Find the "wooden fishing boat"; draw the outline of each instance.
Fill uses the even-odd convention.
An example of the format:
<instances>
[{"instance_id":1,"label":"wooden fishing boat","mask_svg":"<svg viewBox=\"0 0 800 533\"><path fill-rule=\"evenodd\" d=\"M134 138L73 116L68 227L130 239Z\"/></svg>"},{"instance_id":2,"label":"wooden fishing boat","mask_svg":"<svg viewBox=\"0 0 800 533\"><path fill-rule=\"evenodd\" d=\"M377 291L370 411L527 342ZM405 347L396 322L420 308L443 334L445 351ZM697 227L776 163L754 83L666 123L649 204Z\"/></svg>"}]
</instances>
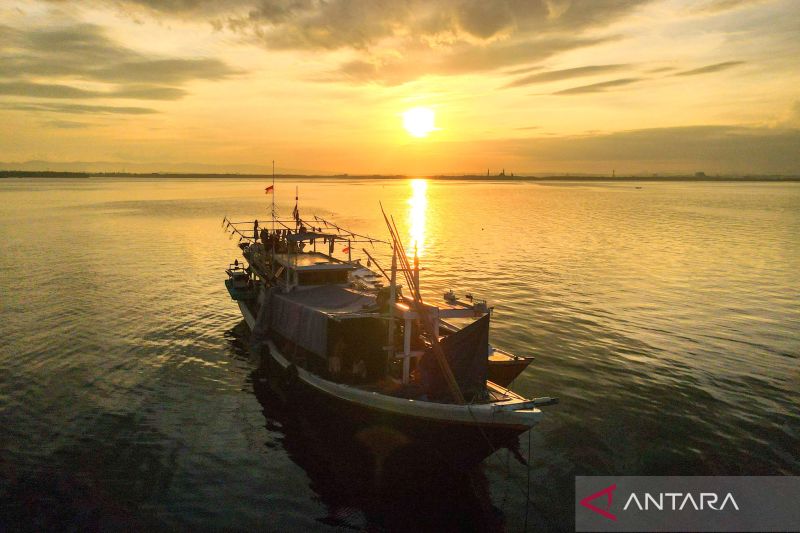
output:
<instances>
[{"instance_id":1,"label":"wooden fishing boat","mask_svg":"<svg viewBox=\"0 0 800 533\"><path fill-rule=\"evenodd\" d=\"M516 447L519 435L532 428L542 416L540 407L558 402L550 397L526 399L506 387L530 362L530 358L520 358L488 345L491 309L482 301L463 302L446 298L443 306L422 300L419 289L419 263L415 256L412 266L394 227L386 218L392 241L383 241L351 232L319 217L304 221L296 207L291 221L272 217L273 229L259 229L257 223L223 220L223 224L238 239L247 267L227 269L229 290L251 331L251 348L270 384L287 399L299 394L326 413L363 427L390 427L402 433L409 445L423 445L449 464L462 466L479 462L501 447ZM366 261L352 256L358 243L386 244L391 254L391 268L382 269L365 248ZM470 322L462 328L451 325L452 318ZM347 258L335 257L340 245ZM243 286L242 271L248 276Z\"/></svg>"}]
</instances>

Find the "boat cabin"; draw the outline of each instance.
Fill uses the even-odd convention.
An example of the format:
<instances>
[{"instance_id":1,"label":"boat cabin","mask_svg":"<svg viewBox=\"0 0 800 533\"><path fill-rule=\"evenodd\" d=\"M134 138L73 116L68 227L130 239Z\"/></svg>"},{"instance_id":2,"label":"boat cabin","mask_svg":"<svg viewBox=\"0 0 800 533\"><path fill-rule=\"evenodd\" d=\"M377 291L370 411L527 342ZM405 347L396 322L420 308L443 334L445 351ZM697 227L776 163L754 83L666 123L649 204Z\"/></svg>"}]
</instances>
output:
<instances>
[{"instance_id":1,"label":"boat cabin","mask_svg":"<svg viewBox=\"0 0 800 533\"><path fill-rule=\"evenodd\" d=\"M343 285L349 283L349 276L352 271L357 270L357 266L349 262L338 260L332 256L333 248L337 240L341 240L339 236L314 232L299 232L286 235L285 239L288 245L282 252L276 251L272 256L272 270L282 282L284 290L288 292L297 287L305 287L325 285ZM328 254L316 250L318 240L327 248ZM304 251L310 246L312 250Z\"/></svg>"},{"instance_id":2,"label":"boat cabin","mask_svg":"<svg viewBox=\"0 0 800 533\"><path fill-rule=\"evenodd\" d=\"M282 272L281 278L284 282L286 291L299 286L310 286L348 283L348 277L350 272L357 268L353 265L339 261L321 252L301 252L292 254L293 253L276 253L273 258L276 272Z\"/></svg>"}]
</instances>

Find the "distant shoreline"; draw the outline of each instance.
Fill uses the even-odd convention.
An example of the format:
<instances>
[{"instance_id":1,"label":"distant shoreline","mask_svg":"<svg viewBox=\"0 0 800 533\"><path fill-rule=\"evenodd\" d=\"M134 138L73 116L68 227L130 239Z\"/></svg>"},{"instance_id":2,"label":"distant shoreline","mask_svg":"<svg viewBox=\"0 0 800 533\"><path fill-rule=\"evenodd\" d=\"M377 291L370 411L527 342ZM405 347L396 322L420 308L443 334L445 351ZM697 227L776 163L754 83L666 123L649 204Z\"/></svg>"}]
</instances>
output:
<instances>
[{"instance_id":1,"label":"distant shoreline","mask_svg":"<svg viewBox=\"0 0 800 533\"><path fill-rule=\"evenodd\" d=\"M559 174L555 175L518 176L460 175L444 175L424 176L425 179L460 181L559 181L590 182L800 182L800 175L763 175L721 176L695 175L607 176L572 174ZM69 178L78 179L101 178L136 178L199 179L273 179L271 174L180 173L131 173L109 172L55 172L0 170L0 178ZM392 175L352 175L346 174L330 175L276 174L275 179L340 179L363 180L398 179L412 179L418 176Z\"/></svg>"}]
</instances>

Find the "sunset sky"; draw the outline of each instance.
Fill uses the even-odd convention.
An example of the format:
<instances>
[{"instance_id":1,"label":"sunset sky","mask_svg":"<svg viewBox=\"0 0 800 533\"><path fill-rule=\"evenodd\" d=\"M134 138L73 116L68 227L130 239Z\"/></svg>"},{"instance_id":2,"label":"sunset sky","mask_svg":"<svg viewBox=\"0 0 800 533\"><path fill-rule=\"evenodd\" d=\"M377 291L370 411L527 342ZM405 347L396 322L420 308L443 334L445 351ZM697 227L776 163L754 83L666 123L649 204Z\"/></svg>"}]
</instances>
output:
<instances>
[{"instance_id":1,"label":"sunset sky","mask_svg":"<svg viewBox=\"0 0 800 533\"><path fill-rule=\"evenodd\" d=\"M1 0L0 5L0 168L81 169L119 171L268 172L274 158L279 172L424 175L498 172L533 173L754 173L800 174L800 0L371 0L99 0L73 1ZM404 125L404 113L413 108L433 113L435 129L414 136Z\"/></svg>"}]
</instances>

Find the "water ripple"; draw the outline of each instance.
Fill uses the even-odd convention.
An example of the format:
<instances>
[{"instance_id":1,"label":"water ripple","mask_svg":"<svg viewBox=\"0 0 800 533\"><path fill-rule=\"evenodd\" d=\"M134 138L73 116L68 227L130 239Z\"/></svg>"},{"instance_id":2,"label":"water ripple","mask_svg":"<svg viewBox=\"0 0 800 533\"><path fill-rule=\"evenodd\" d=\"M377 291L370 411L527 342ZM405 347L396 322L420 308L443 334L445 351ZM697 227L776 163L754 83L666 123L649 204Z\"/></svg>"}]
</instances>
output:
<instances>
[{"instance_id":1,"label":"water ripple","mask_svg":"<svg viewBox=\"0 0 800 533\"><path fill-rule=\"evenodd\" d=\"M793 184L718 186L703 184L649 184L641 191L609 184L459 183L433 181L428 184L422 280L427 297L439 300L444 291L471 292L495 305L491 343L537 359L514 384L521 394L559 396L562 401L532 435L532 490L541 528L571 529L575 474L800 474L800 374L799 239L800 188ZM333 502L342 485L320 473L313 442L299 444L291 418L268 410L256 400L246 344L235 327L241 318L222 285L222 269L238 251L219 229L221 216L266 216L261 183L254 180L76 181L20 180L0 184L0 290L0 445L0 503L18 493L39 503L43 522L57 510L77 529L88 525L79 508L99 514L111 530L120 516L142 528L262 529L266 523L283 523L294 529L321 529L327 524L374 525L375 517L353 501ZM365 232L383 235L378 199L396 216L401 235L409 234L407 182L323 181L300 183L302 208L336 218ZM522 466L505 466L499 453L485 464L491 501L503 503L508 529L521 528L523 502L512 479L526 479ZM279 194L278 209L290 213L294 198Z\"/></svg>"}]
</instances>

